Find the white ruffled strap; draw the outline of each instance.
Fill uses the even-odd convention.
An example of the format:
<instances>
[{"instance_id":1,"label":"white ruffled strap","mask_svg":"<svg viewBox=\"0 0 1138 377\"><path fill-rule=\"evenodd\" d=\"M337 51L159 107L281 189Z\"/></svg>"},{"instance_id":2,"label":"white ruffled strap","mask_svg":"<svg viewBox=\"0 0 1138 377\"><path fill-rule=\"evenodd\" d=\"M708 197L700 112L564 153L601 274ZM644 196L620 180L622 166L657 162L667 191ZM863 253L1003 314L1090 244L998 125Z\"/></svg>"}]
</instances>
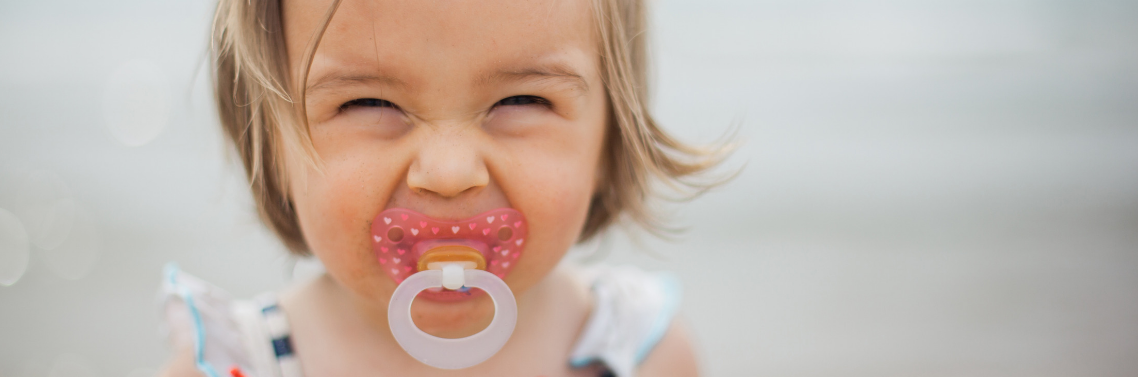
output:
<instances>
[{"instance_id":1,"label":"white ruffled strap","mask_svg":"<svg viewBox=\"0 0 1138 377\"><path fill-rule=\"evenodd\" d=\"M164 270L164 277L159 299L165 318L164 331L172 345L179 346L190 346L194 354L195 367L208 377L224 377L219 372L235 366L248 370L247 359L238 329L232 315L233 301L226 292L195 277L180 271L175 263L168 263Z\"/></svg>"},{"instance_id":2,"label":"white ruffled strap","mask_svg":"<svg viewBox=\"0 0 1138 377\"><path fill-rule=\"evenodd\" d=\"M583 367L596 362L601 362L617 377L634 377L637 366L644 360L655 345L660 341L672 322L680 302L680 281L670 273L647 273L630 266L620 267L601 267L596 271L592 289L594 296L594 308L570 357L570 366Z\"/></svg>"}]
</instances>

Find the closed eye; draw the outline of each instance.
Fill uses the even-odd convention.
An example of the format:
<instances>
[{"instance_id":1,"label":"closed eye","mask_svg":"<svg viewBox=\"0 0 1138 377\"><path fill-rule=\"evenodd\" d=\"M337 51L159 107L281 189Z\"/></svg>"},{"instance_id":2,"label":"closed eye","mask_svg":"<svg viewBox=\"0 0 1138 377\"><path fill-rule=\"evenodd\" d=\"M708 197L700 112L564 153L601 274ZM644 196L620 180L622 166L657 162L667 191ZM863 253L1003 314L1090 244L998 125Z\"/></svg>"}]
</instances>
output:
<instances>
[{"instance_id":1,"label":"closed eye","mask_svg":"<svg viewBox=\"0 0 1138 377\"><path fill-rule=\"evenodd\" d=\"M505 98L497 102L494 106L516 106L535 105L550 106L551 102L544 98L531 95L520 95Z\"/></svg>"},{"instance_id":2,"label":"closed eye","mask_svg":"<svg viewBox=\"0 0 1138 377\"><path fill-rule=\"evenodd\" d=\"M371 98L361 98L349 101L343 104L339 107L340 111L343 111L353 107L388 107L398 109L398 106L386 100Z\"/></svg>"}]
</instances>

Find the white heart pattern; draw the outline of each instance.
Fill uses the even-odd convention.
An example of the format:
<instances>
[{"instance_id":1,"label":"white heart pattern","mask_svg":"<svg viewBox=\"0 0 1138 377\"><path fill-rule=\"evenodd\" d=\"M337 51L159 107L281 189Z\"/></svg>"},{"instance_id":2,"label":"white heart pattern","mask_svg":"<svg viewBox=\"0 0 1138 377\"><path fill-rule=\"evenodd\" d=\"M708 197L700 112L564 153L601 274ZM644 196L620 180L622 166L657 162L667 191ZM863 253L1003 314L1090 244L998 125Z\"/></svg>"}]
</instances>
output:
<instances>
[{"instance_id":1,"label":"white heart pattern","mask_svg":"<svg viewBox=\"0 0 1138 377\"><path fill-rule=\"evenodd\" d=\"M376 235L373 235L373 238L376 243L381 242L382 238Z\"/></svg>"},{"instance_id":2,"label":"white heart pattern","mask_svg":"<svg viewBox=\"0 0 1138 377\"><path fill-rule=\"evenodd\" d=\"M391 222L392 221L391 218L385 217L383 219L385 223L389 225Z\"/></svg>"},{"instance_id":3,"label":"white heart pattern","mask_svg":"<svg viewBox=\"0 0 1138 377\"><path fill-rule=\"evenodd\" d=\"M399 274L399 270L396 268L392 268L391 271L394 275L398 275Z\"/></svg>"},{"instance_id":4,"label":"white heart pattern","mask_svg":"<svg viewBox=\"0 0 1138 377\"><path fill-rule=\"evenodd\" d=\"M502 250L501 253L503 256L507 256L509 254L509 250Z\"/></svg>"},{"instance_id":5,"label":"white heart pattern","mask_svg":"<svg viewBox=\"0 0 1138 377\"><path fill-rule=\"evenodd\" d=\"M392 261L397 264L401 262L401 259L399 258L392 258Z\"/></svg>"},{"instance_id":6,"label":"white heart pattern","mask_svg":"<svg viewBox=\"0 0 1138 377\"><path fill-rule=\"evenodd\" d=\"M488 223L493 223L493 222L495 219L494 215L489 217L486 218L486 219Z\"/></svg>"},{"instance_id":7,"label":"white heart pattern","mask_svg":"<svg viewBox=\"0 0 1138 377\"><path fill-rule=\"evenodd\" d=\"M411 232L413 235L417 235L419 231L418 230L418 229L413 228L412 227Z\"/></svg>"},{"instance_id":8,"label":"white heart pattern","mask_svg":"<svg viewBox=\"0 0 1138 377\"><path fill-rule=\"evenodd\" d=\"M502 264L502 268L508 268L509 266L509 262L503 262Z\"/></svg>"},{"instance_id":9,"label":"white heart pattern","mask_svg":"<svg viewBox=\"0 0 1138 377\"><path fill-rule=\"evenodd\" d=\"M458 226L452 226L452 228L451 228L453 233L457 233L459 231L460 227Z\"/></svg>"},{"instance_id":10,"label":"white heart pattern","mask_svg":"<svg viewBox=\"0 0 1138 377\"><path fill-rule=\"evenodd\" d=\"M517 246L521 246L524 240L523 239L519 239L515 241L515 242Z\"/></svg>"}]
</instances>

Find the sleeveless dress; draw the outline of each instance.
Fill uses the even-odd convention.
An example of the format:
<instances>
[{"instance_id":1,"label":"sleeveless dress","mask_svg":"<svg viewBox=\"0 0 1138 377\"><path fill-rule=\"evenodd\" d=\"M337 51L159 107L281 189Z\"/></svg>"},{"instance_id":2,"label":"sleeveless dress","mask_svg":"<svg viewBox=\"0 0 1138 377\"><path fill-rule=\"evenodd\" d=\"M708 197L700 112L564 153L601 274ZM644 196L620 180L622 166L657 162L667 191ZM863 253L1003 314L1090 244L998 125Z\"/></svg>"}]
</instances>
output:
<instances>
[{"instance_id":1,"label":"sleeveless dress","mask_svg":"<svg viewBox=\"0 0 1138 377\"><path fill-rule=\"evenodd\" d=\"M165 315L164 331L172 344L188 344L192 346L196 366L206 377L302 377L301 368L292 346L288 321L272 293L264 294L250 300L234 300L223 290L181 271L172 263L166 266L159 299ZM638 366L665 334L678 308L680 293L678 279L668 273L648 273L631 266L614 267L598 266L580 271L590 284L593 301L593 309L567 360L569 366L579 368L598 363L603 367L603 376L633 377Z\"/></svg>"}]
</instances>

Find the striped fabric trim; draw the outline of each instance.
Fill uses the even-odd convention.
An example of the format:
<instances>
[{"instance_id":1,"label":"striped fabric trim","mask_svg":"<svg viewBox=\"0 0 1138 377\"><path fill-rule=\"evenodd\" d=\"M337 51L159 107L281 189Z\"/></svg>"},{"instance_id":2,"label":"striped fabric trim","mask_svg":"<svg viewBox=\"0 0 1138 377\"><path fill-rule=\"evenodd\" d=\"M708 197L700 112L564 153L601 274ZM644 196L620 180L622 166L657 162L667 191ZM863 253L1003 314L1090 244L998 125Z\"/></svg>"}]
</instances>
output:
<instances>
[{"instance_id":1,"label":"striped fabric trim","mask_svg":"<svg viewBox=\"0 0 1138 377\"><path fill-rule=\"evenodd\" d=\"M286 318L282 310L281 310L274 299L262 307L261 312L269 337L266 341L270 343L276 360L278 369L280 373L280 377L302 377L303 375L291 341L291 332Z\"/></svg>"}]
</instances>

